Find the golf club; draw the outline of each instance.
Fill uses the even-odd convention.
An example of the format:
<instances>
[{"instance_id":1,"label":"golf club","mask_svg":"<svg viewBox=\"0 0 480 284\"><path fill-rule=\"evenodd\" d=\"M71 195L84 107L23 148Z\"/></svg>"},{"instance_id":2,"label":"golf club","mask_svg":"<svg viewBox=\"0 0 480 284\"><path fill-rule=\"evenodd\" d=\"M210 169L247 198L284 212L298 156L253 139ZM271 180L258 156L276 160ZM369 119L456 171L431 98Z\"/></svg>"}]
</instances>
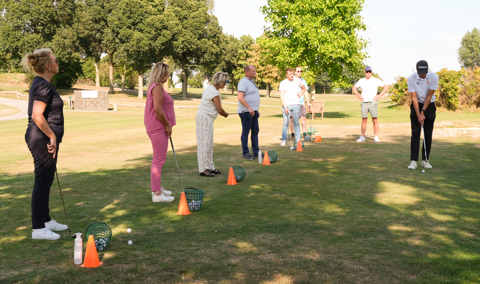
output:
<instances>
[{"instance_id":1,"label":"golf club","mask_svg":"<svg viewBox=\"0 0 480 284\"><path fill-rule=\"evenodd\" d=\"M424 124L422 124L423 136L424 148L425 156L425 160L428 164L428 159L426 145L425 135Z\"/></svg>"},{"instance_id":2,"label":"golf club","mask_svg":"<svg viewBox=\"0 0 480 284\"><path fill-rule=\"evenodd\" d=\"M252 151L250 160L253 161L254 152L253 147L253 142L252 138L254 137L252 137L253 131L253 117L251 117L251 123L250 138L251 147Z\"/></svg>"},{"instance_id":3,"label":"golf club","mask_svg":"<svg viewBox=\"0 0 480 284\"><path fill-rule=\"evenodd\" d=\"M55 173L57 180L58 186L60 193L61 198L64 210L67 223L69 234L71 238L76 238L76 234L72 235L68 219L66 209L64 202L63 196L59 180L58 176L57 169L55 169Z\"/></svg>"},{"instance_id":4,"label":"golf club","mask_svg":"<svg viewBox=\"0 0 480 284\"><path fill-rule=\"evenodd\" d=\"M177 159L173 144L172 138L170 137L169 136L170 140L170 141L172 149L175 159L177 167L178 173L182 188L183 192L185 192L185 190L183 186L183 183L181 177L179 168Z\"/></svg>"}]
</instances>

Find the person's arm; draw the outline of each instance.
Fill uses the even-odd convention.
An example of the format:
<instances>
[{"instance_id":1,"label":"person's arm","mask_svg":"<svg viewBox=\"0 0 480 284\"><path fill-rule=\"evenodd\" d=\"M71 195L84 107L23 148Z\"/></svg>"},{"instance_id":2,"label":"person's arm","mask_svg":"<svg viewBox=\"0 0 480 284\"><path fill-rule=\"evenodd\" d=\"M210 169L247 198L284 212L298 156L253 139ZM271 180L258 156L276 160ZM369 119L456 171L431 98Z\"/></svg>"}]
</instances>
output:
<instances>
[{"instance_id":1,"label":"person's arm","mask_svg":"<svg viewBox=\"0 0 480 284\"><path fill-rule=\"evenodd\" d=\"M429 106L432 98L436 90L432 90L430 89L427 94L427 96L425 100L425 101L423 108L425 112L426 110Z\"/></svg>"},{"instance_id":2,"label":"person's arm","mask_svg":"<svg viewBox=\"0 0 480 284\"><path fill-rule=\"evenodd\" d=\"M357 97L360 101L364 101L364 98L358 93L357 88L355 85L352 89L352 91Z\"/></svg>"},{"instance_id":3,"label":"person's arm","mask_svg":"<svg viewBox=\"0 0 480 284\"><path fill-rule=\"evenodd\" d=\"M212 100L213 101L216 108L219 114L225 117L225 118L228 117L229 114L222 108L221 101L219 96L215 96Z\"/></svg>"},{"instance_id":4,"label":"person's arm","mask_svg":"<svg viewBox=\"0 0 480 284\"><path fill-rule=\"evenodd\" d=\"M238 91L238 99L241 104L246 108L252 117L256 114L255 113L254 111L246 101L244 95L245 93L241 91Z\"/></svg>"},{"instance_id":5,"label":"person's arm","mask_svg":"<svg viewBox=\"0 0 480 284\"><path fill-rule=\"evenodd\" d=\"M164 92L163 87L159 84L153 88L152 92L154 108L154 113L155 111L156 116L164 126L168 137L170 137L172 133L172 127L167 119L164 111L162 106L164 97Z\"/></svg>"},{"instance_id":6,"label":"person's arm","mask_svg":"<svg viewBox=\"0 0 480 284\"><path fill-rule=\"evenodd\" d=\"M285 92L286 91L282 90L281 89L280 94L282 105L284 109L286 114L290 113L289 112L288 108L285 103L284 96Z\"/></svg>"},{"instance_id":7,"label":"person's arm","mask_svg":"<svg viewBox=\"0 0 480 284\"><path fill-rule=\"evenodd\" d=\"M48 152L53 154L53 158L55 159L56 157L56 153L57 143L55 134L51 129L48 124L43 114L47 106L47 104L41 101L39 101L35 100L33 105L32 114L32 118L38 127L46 136L50 138L50 142L47 145Z\"/></svg>"},{"instance_id":8,"label":"person's arm","mask_svg":"<svg viewBox=\"0 0 480 284\"><path fill-rule=\"evenodd\" d=\"M414 107L416 114L417 117L420 124L423 125L424 123L425 117L423 112L424 111L420 112L419 108L417 95L416 92L410 92L412 99L412 103Z\"/></svg>"},{"instance_id":9,"label":"person's arm","mask_svg":"<svg viewBox=\"0 0 480 284\"><path fill-rule=\"evenodd\" d=\"M389 85L385 84L384 84L382 88L383 88L380 94L376 95L373 100L376 101L380 99L388 90L389 89Z\"/></svg>"},{"instance_id":10,"label":"person's arm","mask_svg":"<svg viewBox=\"0 0 480 284\"><path fill-rule=\"evenodd\" d=\"M298 95L299 98L303 96L306 91L306 89L304 85L302 84L301 88L302 90Z\"/></svg>"}]
</instances>

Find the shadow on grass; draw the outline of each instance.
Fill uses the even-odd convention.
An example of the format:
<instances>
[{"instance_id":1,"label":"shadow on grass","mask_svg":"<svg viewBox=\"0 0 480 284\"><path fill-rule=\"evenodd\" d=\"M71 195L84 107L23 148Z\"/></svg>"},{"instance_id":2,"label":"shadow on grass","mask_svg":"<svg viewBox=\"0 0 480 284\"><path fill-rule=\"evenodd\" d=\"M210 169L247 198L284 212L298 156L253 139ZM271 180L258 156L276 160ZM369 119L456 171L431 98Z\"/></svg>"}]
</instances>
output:
<instances>
[{"instance_id":1,"label":"shadow on grass","mask_svg":"<svg viewBox=\"0 0 480 284\"><path fill-rule=\"evenodd\" d=\"M72 232L83 232L91 222L100 221L108 223L114 231L108 250L100 255L104 263L101 269L85 271L73 265L73 241L62 232L62 239L54 242L30 240L30 197L34 174L1 175L0 198L0 253L3 260L0 265L2 282L69 282L73 279L82 282L163 282L253 283L282 281L292 283L340 282L344 283L477 282L480 278L477 267L480 263L478 228L480 195L477 186L479 152L471 143L455 144L434 141L431 160L434 168L425 172L407 170L409 153L408 136L396 136L391 143L356 143L350 140L330 140L325 143L307 143L303 153L269 145L280 157L279 161L269 166L263 166L231 154L239 151L239 146L216 144L214 158L216 166L224 172L213 178L199 177L196 159L196 146L176 152L184 186L205 190L202 209L187 216L176 216L181 188L174 158L170 150L162 174L163 186L174 192L175 202L155 204L150 199L150 156L136 158L122 169L106 169L93 172L69 173L59 172ZM61 222L65 219L56 184L52 188L50 205L52 217ZM226 186L228 168L235 165L243 167L247 177L235 186ZM133 232L128 234L126 228L132 228ZM126 245L131 238L134 245ZM160 261L163 265L151 265Z\"/></svg>"}]
</instances>

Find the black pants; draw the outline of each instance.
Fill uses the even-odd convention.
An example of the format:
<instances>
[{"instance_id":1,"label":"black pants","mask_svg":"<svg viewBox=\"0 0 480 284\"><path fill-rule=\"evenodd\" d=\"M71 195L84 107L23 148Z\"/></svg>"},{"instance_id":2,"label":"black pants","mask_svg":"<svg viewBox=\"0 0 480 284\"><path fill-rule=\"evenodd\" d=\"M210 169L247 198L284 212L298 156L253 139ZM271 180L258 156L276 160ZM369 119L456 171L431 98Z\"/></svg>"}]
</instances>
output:
<instances>
[{"instance_id":1,"label":"black pants","mask_svg":"<svg viewBox=\"0 0 480 284\"><path fill-rule=\"evenodd\" d=\"M35 172L35 179L31 201L31 207L32 225L33 229L38 229L45 228L45 223L51 221L49 213L49 201L50 189L55 176L56 164L58 156L59 143L57 143L57 150L56 159L53 159L53 154L48 152L47 145L51 140L35 125L30 124L25 135L25 140L34 160Z\"/></svg>"},{"instance_id":2,"label":"black pants","mask_svg":"<svg viewBox=\"0 0 480 284\"><path fill-rule=\"evenodd\" d=\"M413 103L412 102L411 107L411 112L410 116L412 133L411 140L411 160L418 161L419 153L420 138L422 130L422 126L418 121L418 120ZM424 113L425 117L424 124L424 137L426 146L427 158L430 158L430 154L432 141L432 135L434 126L434 122L436 117L436 108L435 103L430 103L430 104ZM425 153L425 146L422 146L422 160L426 160ZM423 109L423 104L419 103L419 110Z\"/></svg>"},{"instance_id":3,"label":"black pants","mask_svg":"<svg viewBox=\"0 0 480 284\"><path fill-rule=\"evenodd\" d=\"M247 112L239 113L241 120L242 124L242 128L241 141L243 154L249 153L248 146L248 136L251 130L251 140L253 151L252 155L257 154L259 150L258 141L259 125L258 121L259 115L258 111L255 111L255 115L252 117L248 111Z\"/></svg>"}]
</instances>

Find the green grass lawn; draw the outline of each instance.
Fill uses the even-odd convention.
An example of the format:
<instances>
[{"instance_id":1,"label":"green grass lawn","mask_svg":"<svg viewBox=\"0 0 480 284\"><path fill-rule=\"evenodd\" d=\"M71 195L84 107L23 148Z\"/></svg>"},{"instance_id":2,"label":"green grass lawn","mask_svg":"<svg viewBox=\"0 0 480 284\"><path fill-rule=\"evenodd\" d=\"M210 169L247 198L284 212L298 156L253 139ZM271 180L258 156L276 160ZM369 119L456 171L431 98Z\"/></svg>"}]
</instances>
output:
<instances>
[{"instance_id":1,"label":"green grass lawn","mask_svg":"<svg viewBox=\"0 0 480 284\"><path fill-rule=\"evenodd\" d=\"M17 108L12 106L1 104L0 105L0 117L2 117L12 115L17 113L20 112L20 109Z\"/></svg>"},{"instance_id":2,"label":"green grass lawn","mask_svg":"<svg viewBox=\"0 0 480 284\"><path fill-rule=\"evenodd\" d=\"M54 242L31 240L30 196L33 185L33 161L24 140L26 120L0 121L0 188L0 283L338 283L479 283L480 279L479 205L480 113L438 111L431 160L434 169L408 171L410 147L409 109L405 107L392 107L388 97L379 102L380 143L373 143L372 122L368 122L367 143L356 143L361 123L359 102L354 96L317 95L317 100L325 101L325 120L315 119L312 124L322 136L322 143L307 142L303 153L280 147L282 118L279 97L262 98L259 141L261 149L276 151L281 160L267 167L242 158L240 143L241 124L238 115L216 118L215 127L214 162L223 173L213 178L199 177L196 154L195 114L202 90L192 91L194 99L182 100L174 89L176 110L177 124L173 129L173 140L184 186L205 190L202 209L187 216L176 216L181 188L173 155L170 148L161 183L177 197L173 203L157 204L151 203L150 180L151 145L143 125L143 108L124 106L141 104L135 93L110 95L110 102L118 102L118 112L85 112L65 111L65 138L59 149L58 168L72 233L83 232L94 221L108 222L114 233L107 251L99 253L103 266L93 269L81 268L73 263L74 240L68 237L68 232L61 232L62 238ZM50 196L51 217L62 223L66 223L56 181ZM246 171L246 178L234 186L226 186L228 168L241 165ZM236 97L227 93L222 96L224 107L230 113L236 113Z\"/></svg>"}]
</instances>

